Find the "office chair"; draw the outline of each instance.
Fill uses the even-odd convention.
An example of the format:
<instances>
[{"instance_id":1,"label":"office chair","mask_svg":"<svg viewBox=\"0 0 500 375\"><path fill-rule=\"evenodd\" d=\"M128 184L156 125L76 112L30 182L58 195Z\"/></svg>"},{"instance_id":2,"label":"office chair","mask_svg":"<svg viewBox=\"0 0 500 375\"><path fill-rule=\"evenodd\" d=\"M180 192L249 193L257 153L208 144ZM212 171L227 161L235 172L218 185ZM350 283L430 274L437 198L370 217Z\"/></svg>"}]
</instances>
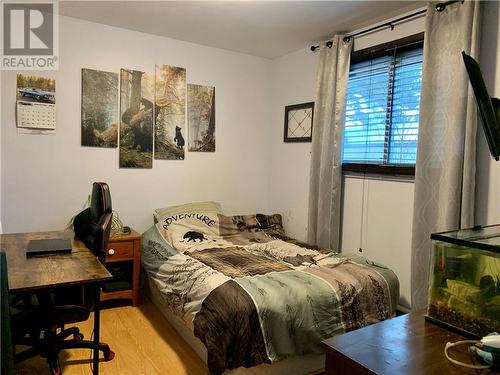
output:
<instances>
[{"instance_id":1,"label":"office chair","mask_svg":"<svg viewBox=\"0 0 500 375\"><path fill-rule=\"evenodd\" d=\"M109 238L111 227L112 211L112 207L110 191L108 185L101 182L95 182L92 189L91 202L90 207L86 209L76 216L73 223L76 237L82 240L89 249L102 260L105 259ZM105 231L97 231L96 228L100 226L109 217L110 222Z\"/></svg>"},{"instance_id":2,"label":"office chair","mask_svg":"<svg viewBox=\"0 0 500 375\"><path fill-rule=\"evenodd\" d=\"M91 308L83 302L75 304L68 304L64 302L69 294L74 296L82 293L75 293L74 288L68 288L64 290L56 290L54 294L49 292L37 294L38 308L35 313L28 311L13 317L12 326L14 345L25 345L29 348L15 355L15 363L39 355L46 358L52 375L58 375L62 373L59 362L58 355L60 350L80 348L93 349L95 342L88 340L83 340L83 335L76 326L64 329L65 325L86 321L89 317ZM102 258L106 252L110 235L112 216L110 191L108 185L104 183L93 183L91 207L83 211L75 217L74 224L76 236L81 239L92 252ZM113 359L115 355L106 343L99 343L99 350L103 352L105 362ZM43 338L39 338L41 332L43 332Z\"/></svg>"}]
</instances>

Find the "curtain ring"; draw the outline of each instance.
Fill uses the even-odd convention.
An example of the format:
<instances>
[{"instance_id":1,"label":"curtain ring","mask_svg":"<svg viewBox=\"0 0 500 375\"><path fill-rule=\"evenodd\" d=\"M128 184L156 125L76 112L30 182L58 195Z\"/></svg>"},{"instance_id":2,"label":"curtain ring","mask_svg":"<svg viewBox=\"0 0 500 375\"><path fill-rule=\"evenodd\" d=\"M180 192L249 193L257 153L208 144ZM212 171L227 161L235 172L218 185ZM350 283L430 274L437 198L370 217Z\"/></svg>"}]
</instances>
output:
<instances>
[{"instance_id":1,"label":"curtain ring","mask_svg":"<svg viewBox=\"0 0 500 375\"><path fill-rule=\"evenodd\" d=\"M464 4L464 0L450 0L452 1L442 2L438 3L435 7L435 9L439 12L441 12L445 10L447 6L452 4L460 2L462 4Z\"/></svg>"},{"instance_id":2,"label":"curtain ring","mask_svg":"<svg viewBox=\"0 0 500 375\"><path fill-rule=\"evenodd\" d=\"M447 6L443 3L438 3L435 8L438 12L442 12L446 7Z\"/></svg>"},{"instance_id":3,"label":"curtain ring","mask_svg":"<svg viewBox=\"0 0 500 375\"><path fill-rule=\"evenodd\" d=\"M350 35L346 35L345 37L344 35L343 41L344 43L348 43L350 41L351 37Z\"/></svg>"},{"instance_id":4,"label":"curtain ring","mask_svg":"<svg viewBox=\"0 0 500 375\"><path fill-rule=\"evenodd\" d=\"M327 41L326 46L329 48L331 48L333 44L333 41L329 40L331 41Z\"/></svg>"}]
</instances>

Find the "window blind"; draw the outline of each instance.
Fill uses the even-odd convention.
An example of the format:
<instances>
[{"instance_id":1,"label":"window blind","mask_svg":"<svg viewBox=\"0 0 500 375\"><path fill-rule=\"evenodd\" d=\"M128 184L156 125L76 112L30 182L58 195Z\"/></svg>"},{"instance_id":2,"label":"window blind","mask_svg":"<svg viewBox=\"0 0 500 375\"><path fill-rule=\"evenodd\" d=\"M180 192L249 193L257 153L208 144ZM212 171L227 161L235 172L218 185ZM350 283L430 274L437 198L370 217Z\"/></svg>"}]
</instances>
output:
<instances>
[{"instance_id":1,"label":"window blind","mask_svg":"<svg viewBox=\"0 0 500 375\"><path fill-rule=\"evenodd\" d=\"M344 123L343 160L346 163L386 164L395 165L414 165L416 161L419 115L422 62L422 48L399 51L395 49L386 55L351 64L346 100L346 106Z\"/></svg>"}]
</instances>

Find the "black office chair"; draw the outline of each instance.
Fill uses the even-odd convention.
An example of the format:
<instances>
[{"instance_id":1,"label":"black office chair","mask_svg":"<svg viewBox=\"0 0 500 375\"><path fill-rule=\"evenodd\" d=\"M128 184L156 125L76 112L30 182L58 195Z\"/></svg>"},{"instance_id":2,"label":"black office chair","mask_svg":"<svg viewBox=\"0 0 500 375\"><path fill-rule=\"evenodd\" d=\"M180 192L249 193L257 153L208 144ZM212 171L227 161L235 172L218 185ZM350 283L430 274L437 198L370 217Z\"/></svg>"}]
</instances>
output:
<instances>
[{"instance_id":1,"label":"black office chair","mask_svg":"<svg viewBox=\"0 0 500 375\"><path fill-rule=\"evenodd\" d=\"M73 224L76 237L82 240L85 244L92 252L103 260L105 260L111 227L112 211L112 205L109 187L106 183L96 182L93 185L90 207L83 211L74 218ZM104 225L109 219L109 225ZM101 227L106 229L100 230L96 230Z\"/></svg>"},{"instance_id":2,"label":"black office chair","mask_svg":"<svg viewBox=\"0 0 500 375\"><path fill-rule=\"evenodd\" d=\"M68 300L67 295L83 295L80 288L77 292L72 288L64 290L57 290L53 293L37 293L38 307L36 313L30 310L13 317L12 326L14 345L25 345L29 348L15 355L15 363L39 355L46 358L52 375L58 375L62 373L59 362L58 355L59 351L66 349L82 348L93 349L95 342L88 340L83 340L83 336L77 327L64 328L64 326L87 320L90 314L91 307L85 305L84 298L80 298L81 304L70 304L63 302ZM111 227L112 218L111 199L109 188L106 183L94 183L92 192L91 207L83 211L75 217L74 226L76 236L81 239L92 252L102 258L107 250ZM113 359L115 355L106 343L99 343L99 350L103 352L105 362ZM43 338L39 336L43 331ZM72 339L68 340L71 335Z\"/></svg>"}]
</instances>

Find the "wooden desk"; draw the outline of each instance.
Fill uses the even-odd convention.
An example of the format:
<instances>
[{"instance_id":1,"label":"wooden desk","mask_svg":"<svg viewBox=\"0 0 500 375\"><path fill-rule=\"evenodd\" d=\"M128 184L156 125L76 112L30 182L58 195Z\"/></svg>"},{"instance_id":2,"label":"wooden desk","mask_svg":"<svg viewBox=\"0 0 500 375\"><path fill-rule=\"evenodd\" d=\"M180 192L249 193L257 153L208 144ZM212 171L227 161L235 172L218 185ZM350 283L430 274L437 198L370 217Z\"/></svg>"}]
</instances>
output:
<instances>
[{"instance_id":1,"label":"wooden desk","mask_svg":"<svg viewBox=\"0 0 500 375\"><path fill-rule=\"evenodd\" d=\"M99 291L101 282L113 278L110 274L96 257L85 246L82 242L76 239L72 240L72 253L32 257L26 257L26 249L29 241L36 239L63 238L74 238L74 233L67 231L54 231L49 232L5 234L0 235L0 247L6 253L9 288L9 293L32 292L40 291L44 289L74 285L92 284L95 288L94 315L94 340L95 346L93 356L93 362L94 374L98 374L99 354L98 350L100 321L100 306Z\"/></svg>"},{"instance_id":2,"label":"wooden desk","mask_svg":"<svg viewBox=\"0 0 500 375\"><path fill-rule=\"evenodd\" d=\"M424 311L401 316L331 338L323 342L326 352L326 375L343 374L355 375L360 374L478 374L475 370L454 365L445 358L444 349L447 342L453 342L466 339L464 337L443 329L431 323L425 321ZM472 356L467 353L468 345L463 345L449 350L449 354L454 358L466 363L471 363ZM490 370L489 374L498 374Z\"/></svg>"}]
</instances>

